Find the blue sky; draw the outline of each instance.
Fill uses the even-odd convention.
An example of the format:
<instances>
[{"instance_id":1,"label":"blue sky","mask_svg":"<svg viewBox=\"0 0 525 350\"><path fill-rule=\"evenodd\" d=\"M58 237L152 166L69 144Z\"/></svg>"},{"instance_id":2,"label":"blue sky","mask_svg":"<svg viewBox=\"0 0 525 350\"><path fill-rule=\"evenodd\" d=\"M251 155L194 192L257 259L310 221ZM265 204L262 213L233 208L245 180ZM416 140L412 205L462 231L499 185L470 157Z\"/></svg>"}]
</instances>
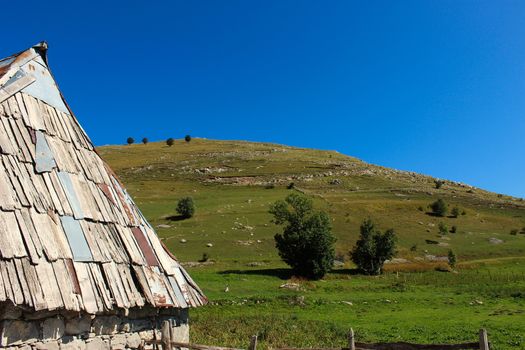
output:
<instances>
[{"instance_id":1,"label":"blue sky","mask_svg":"<svg viewBox=\"0 0 525 350\"><path fill-rule=\"evenodd\" d=\"M525 197L525 1L285 1L215 1L25 1L23 10L15 0L2 4L4 32L0 55L5 56L24 49L41 40L48 40L50 65L66 98L89 135L97 145L123 143L128 136L158 140L190 134L198 137L274 142L291 145L335 150L377 164L464 182L498 192Z\"/></svg>"}]
</instances>

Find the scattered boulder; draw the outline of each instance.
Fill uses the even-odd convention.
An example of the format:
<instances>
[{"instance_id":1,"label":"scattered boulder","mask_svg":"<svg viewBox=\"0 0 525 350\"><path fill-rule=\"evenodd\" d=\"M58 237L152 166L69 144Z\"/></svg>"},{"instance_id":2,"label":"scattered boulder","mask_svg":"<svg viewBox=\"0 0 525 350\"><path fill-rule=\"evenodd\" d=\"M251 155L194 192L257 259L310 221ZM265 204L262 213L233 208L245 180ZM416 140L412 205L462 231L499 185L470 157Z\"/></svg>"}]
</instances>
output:
<instances>
[{"instance_id":1,"label":"scattered boulder","mask_svg":"<svg viewBox=\"0 0 525 350\"><path fill-rule=\"evenodd\" d=\"M495 244L494 245L500 244L504 242L503 240L493 237L492 236L489 240L490 245L491 244Z\"/></svg>"}]
</instances>

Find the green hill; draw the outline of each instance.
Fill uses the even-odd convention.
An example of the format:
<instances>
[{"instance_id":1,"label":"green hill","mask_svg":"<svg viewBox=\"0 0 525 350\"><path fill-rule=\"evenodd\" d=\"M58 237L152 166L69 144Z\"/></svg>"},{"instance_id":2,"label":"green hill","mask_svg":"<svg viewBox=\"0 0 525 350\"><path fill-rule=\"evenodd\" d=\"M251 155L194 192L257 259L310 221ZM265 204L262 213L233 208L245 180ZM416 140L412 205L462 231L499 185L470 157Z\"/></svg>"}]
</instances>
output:
<instances>
[{"instance_id":1,"label":"green hill","mask_svg":"<svg viewBox=\"0 0 525 350\"><path fill-rule=\"evenodd\" d=\"M262 347L340 347L346 345L346 334L352 326L359 341L408 341L422 343L451 343L476 341L478 328L487 327L493 349L522 349L525 345L525 273L524 260L525 238L525 206L522 200L447 181L437 190L433 178L377 166L334 152L295 148L272 144L195 139L188 143L178 140L171 148L162 143L102 147L97 150L118 174L160 236L188 269L210 300L208 306L191 311L191 340L196 343L246 348L250 336L257 334ZM338 266L321 281L304 281L290 276L290 270L280 261L274 246L273 236L279 229L270 223L269 205L293 191L300 191L314 198L316 206L330 213L337 238ZM356 276L347 254L357 238L359 225L368 215L383 229L393 227L399 238L399 254L381 276ZM427 205L441 197L451 208L457 206L462 216L439 218L428 214ZM175 209L177 200L185 196L193 197L197 206L196 215L190 219L178 220ZM446 273L446 254L450 248L457 252L459 263L455 271ZM458 228L455 233L439 234L439 223Z\"/></svg>"},{"instance_id":2,"label":"green hill","mask_svg":"<svg viewBox=\"0 0 525 350\"><path fill-rule=\"evenodd\" d=\"M487 258L521 256L525 250L525 234L510 235L511 230L521 231L525 226L525 202L521 199L500 195L452 181L447 181L437 190L434 178L410 172L396 170L370 164L336 152L289 147L275 144L195 139L188 143L178 139L171 148L162 143L139 144L128 146L106 146L98 149L99 153L119 175L138 204L160 235L182 261L196 261L206 252L214 259L220 261L278 261L273 239L277 228L270 224L269 204L284 197L291 191L299 191L315 198L317 207L328 211L333 220L334 232L338 238L337 250L341 260L357 239L359 225L368 215L382 228L394 228L399 238L399 257L414 262L431 261L453 249L461 261ZM193 196L197 206L197 214L192 220L174 221L176 201L182 196ZM440 197L451 207L458 207L463 214L456 218L447 217L441 218L429 215L428 205ZM456 233L439 235L439 223L457 227ZM294 190L286 189L293 182Z\"/></svg>"}]
</instances>

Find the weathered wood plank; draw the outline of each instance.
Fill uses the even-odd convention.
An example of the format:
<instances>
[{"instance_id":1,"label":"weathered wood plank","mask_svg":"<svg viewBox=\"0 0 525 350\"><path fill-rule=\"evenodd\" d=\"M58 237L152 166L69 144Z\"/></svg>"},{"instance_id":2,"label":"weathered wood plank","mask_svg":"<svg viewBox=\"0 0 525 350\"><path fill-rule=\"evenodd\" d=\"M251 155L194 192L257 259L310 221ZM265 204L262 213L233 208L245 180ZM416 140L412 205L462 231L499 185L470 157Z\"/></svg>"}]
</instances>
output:
<instances>
[{"instance_id":1,"label":"weathered wood plank","mask_svg":"<svg viewBox=\"0 0 525 350\"><path fill-rule=\"evenodd\" d=\"M83 304L86 312L94 314L99 310L95 294L91 281L88 270L87 263L77 262L73 262L78 279L82 297Z\"/></svg>"}]
</instances>

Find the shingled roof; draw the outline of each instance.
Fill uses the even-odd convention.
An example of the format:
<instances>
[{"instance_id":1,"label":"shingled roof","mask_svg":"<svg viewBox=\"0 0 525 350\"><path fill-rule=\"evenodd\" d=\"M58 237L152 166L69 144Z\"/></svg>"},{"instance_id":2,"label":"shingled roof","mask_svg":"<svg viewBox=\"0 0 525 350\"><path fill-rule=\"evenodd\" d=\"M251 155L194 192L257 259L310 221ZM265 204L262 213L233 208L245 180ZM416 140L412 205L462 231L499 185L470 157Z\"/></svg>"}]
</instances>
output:
<instances>
[{"instance_id":1,"label":"shingled roof","mask_svg":"<svg viewBox=\"0 0 525 350\"><path fill-rule=\"evenodd\" d=\"M52 76L47 63L47 44L41 43L25 51L0 61L0 301L11 301L17 306L31 310L64 310L83 311L93 314L114 310L145 306L186 308L202 305L207 301L202 292L159 239L116 176L96 152L92 143L67 105Z\"/></svg>"}]
</instances>

